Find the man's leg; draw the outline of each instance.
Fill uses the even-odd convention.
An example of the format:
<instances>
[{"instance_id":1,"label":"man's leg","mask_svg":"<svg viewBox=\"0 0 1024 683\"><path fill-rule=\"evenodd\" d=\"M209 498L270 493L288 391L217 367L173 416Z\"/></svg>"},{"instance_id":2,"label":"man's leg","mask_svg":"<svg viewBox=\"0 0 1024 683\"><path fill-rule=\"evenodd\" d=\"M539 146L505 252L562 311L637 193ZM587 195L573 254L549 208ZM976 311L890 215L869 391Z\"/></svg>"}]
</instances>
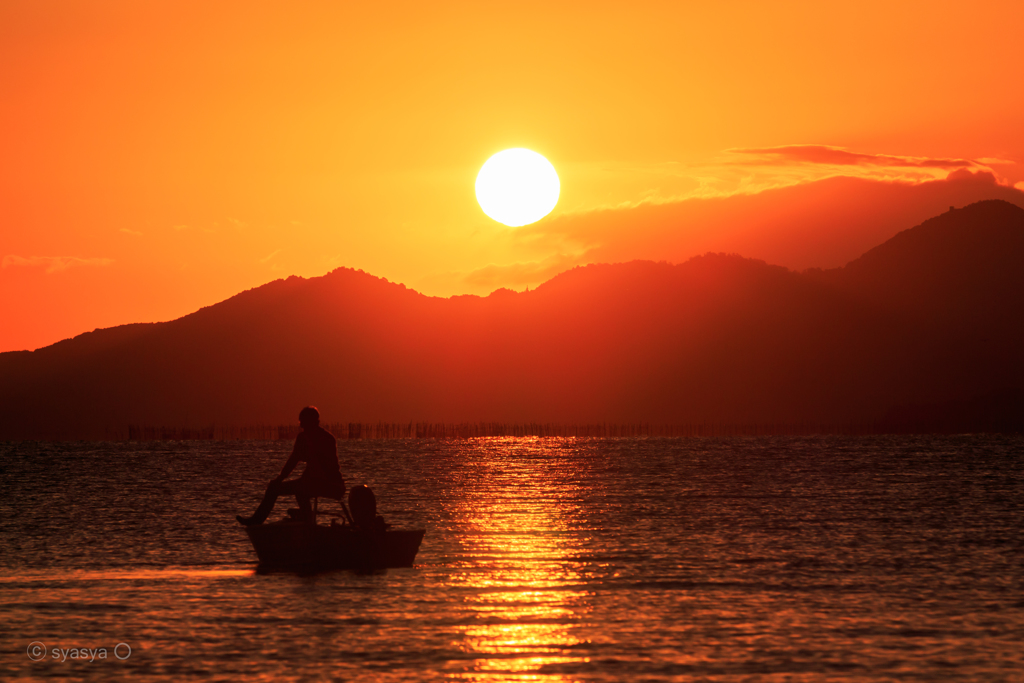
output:
<instances>
[{"instance_id":1,"label":"man's leg","mask_svg":"<svg viewBox=\"0 0 1024 683\"><path fill-rule=\"evenodd\" d=\"M314 516L311 504L312 492L308 482L303 481L301 478L294 481L294 494L300 510L302 520L311 520L315 522Z\"/></svg>"},{"instance_id":2,"label":"man's leg","mask_svg":"<svg viewBox=\"0 0 1024 683\"><path fill-rule=\"evenodd\" d=\"M253 525L263 523L267 518L271 512L279 496L294 493L298 499L298 490L305 487L298 486L299 480L293 480L282 482L272 482L268 485L263 499L257 509L251 517L245 518L238 516L236 518L239 522L245 525ZM306 500L306 507L310 506L308 497Z\"/></svg>"}]
</instances>

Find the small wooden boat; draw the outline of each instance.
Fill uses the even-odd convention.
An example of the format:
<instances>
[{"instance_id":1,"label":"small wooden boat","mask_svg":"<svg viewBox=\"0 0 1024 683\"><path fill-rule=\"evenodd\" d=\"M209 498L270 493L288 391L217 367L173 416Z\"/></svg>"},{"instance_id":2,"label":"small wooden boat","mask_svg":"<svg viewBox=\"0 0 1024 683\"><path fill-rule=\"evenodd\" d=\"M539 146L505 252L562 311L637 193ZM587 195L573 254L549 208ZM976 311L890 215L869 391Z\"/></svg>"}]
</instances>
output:
<instances>
[{"instance_id":1,"label":"small wooden boat","mask_svg":"<svg viewBox=\"0 0 1024 683\"><path fill-rule=\"evenodd\" d=\"M329 525L285 519L274 523L253 525L246 528L262 567L298 570L327 569L355 569L366 570L388 568L411 567L425 533L424 529L408 530L380 529L368 530L349 524L340 524L333 520Z\"/></svg>"}]
</instances>

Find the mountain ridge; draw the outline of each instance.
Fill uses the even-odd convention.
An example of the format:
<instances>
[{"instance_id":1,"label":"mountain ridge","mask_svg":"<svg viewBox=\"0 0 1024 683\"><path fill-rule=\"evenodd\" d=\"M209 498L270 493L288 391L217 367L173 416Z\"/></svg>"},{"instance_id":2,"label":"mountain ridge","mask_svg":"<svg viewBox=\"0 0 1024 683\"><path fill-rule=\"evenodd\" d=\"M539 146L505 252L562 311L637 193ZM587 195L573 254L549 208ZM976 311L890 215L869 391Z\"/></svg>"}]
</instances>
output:
<instances>
[{"instance_id":1,"label":"mountain ridge","mask_svg":"<svg viewBox=\"0 0 1024 683\"><path fill-rule=\"evenodd\" d=\"M1024 209L993 199L940 215L903 232L840 269L798 272L735 255L705 254L679 264L645 261L582 266L563 272L530 291L495 290L487 296L431 297L361 271L340 268L318 278L291 277L267 283L172 321L97 330L35 351L0 353L0 438L44 436L59 424L66 434L85 433L99 425L156 424L183 425L291 422L297 406L316 403L330 420L603 420L775 422L875 420L904 405L937 405L1024 385L1024 366L1015 351L1024 340L1024 327L1012 312L1024 305L1024 284L1017 266L1024 258Z\"/></svg>"}]
</instances>

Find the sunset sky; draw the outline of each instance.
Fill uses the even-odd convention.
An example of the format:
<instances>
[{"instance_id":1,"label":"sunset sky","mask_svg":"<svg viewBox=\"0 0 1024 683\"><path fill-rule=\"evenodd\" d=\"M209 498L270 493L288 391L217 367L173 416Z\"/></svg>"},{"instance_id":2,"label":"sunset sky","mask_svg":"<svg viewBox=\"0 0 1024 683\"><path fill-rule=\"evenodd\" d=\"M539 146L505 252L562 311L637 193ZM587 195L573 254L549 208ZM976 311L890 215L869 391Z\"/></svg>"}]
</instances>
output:
<instances>
[{"instance_id":1,"label":"sunset sky","mask_svg":"<svg viewBox=\"0 0 1024 683\"><path fill-rule=\"evenodd\" d=\"M734 252L794 268L834 267L947 206L995 196L1024 204L1024 62L1020 48L1024 2L689 3L685 2L449 3L67 2L0 2L0 351L35 348L99 327L172 319L288 274L314 277L345 265L439 296L533 286L574 265L644 258L677 262L708 250ZM527 147L549 158L561 177L561 198L552 215L531 226L510 229L484 216L474 197L474 178L487 157L509 147Z\"/></svg>"}]
</instances>

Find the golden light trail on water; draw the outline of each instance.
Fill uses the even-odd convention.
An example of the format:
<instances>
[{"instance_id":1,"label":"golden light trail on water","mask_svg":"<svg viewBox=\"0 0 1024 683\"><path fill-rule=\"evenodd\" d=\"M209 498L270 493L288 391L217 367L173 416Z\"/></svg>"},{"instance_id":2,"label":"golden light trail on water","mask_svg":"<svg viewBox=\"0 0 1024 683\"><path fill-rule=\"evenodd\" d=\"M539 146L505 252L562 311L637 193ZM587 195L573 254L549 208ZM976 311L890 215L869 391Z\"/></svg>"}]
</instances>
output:
<instances>
[{"instance_id":1,"label":"golden light trail on water","mask_svg":"<svg viewBox=\"0 0 1024 683\"><path fill-rule=\"evenodd\" d=\"M468 589L465 607L472 618L462 631L459 647L473 658L465 671L449 674L449 679L466 680L545 681L551 683L567 683L575 678L546 668L584 664L590 660L578 649L583 643L577 633L588 611L588 595L577 588L583 580L573 559L579 551L569 539L567 518L580 514L574 499L557 494L562 476L550 459L530 457L547 454L538 439L494 439L496 453L489 464L491 496L460 501L458 508L463 521L483 532L468 536L468 553L486 559L483 570L456 575L451 587ZM532 481L537 484L530 495L523 495L521 481Z\"/></svg>"}]
</instances>

